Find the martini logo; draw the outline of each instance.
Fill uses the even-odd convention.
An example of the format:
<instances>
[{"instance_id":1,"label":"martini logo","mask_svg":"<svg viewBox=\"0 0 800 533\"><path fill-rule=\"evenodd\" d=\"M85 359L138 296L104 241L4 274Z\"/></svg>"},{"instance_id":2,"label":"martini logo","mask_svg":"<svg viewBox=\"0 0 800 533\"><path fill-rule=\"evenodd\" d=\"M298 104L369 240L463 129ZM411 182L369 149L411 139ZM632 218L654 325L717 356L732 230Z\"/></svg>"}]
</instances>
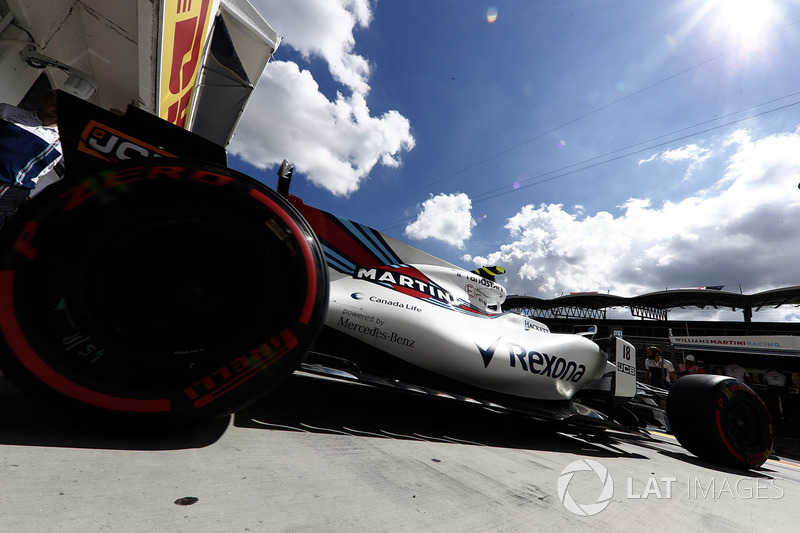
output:
<instances>
[{"instance_id":1,"label":"martini logo","mask_svg":"<svg viewBox=\"0 0 800 533\"><path fill-rule=\"evenodd\" d=\"M412 297L423 299L432 299L448 305L457 305L457 299L450 293L427 278L419 271L412 267L399 267L394 269L378 268L357 268L353 278L359 280L363 280L386 286Z\"/></svg>"}]
</instances>

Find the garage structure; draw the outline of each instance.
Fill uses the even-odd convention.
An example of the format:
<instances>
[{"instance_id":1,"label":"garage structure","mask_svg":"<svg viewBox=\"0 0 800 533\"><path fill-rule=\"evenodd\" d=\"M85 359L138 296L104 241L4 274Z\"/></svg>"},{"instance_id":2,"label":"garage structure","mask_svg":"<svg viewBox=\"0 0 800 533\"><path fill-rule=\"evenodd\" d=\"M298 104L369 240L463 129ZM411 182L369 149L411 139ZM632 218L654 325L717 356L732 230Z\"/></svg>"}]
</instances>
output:
<instances>
[{"instance_id":1,"label":"garage structure","mask_svg":"<svg viewBox=\"0 0 800 533\"><path fill-rule=\"evenodd\" d=\"M620 335L637 348L637 379L644 381L644 352L647 346L657 346L676 369L688 354L693 354L700 366L711 373L723 374L725 365L736 363L748 371L748 383L762 398L770 410L781 448L800 453L800 351L793 348L795 343L800 344L800 324L789 322L753 322L759 310L800 305L800 285L751 294L736 293L712 288L665 290L632 297L626 297L597 293L575 293L551 299L523 296L508 296L503 310L516 312L544 322L553 332L572 333L579 330L584 331L589 324L597 326L597 337ZM742 312L742 321L701 321L669 320L669 310L686 308L723 309ZM769 371L777 372L785 377L785 385L776 385L765 378ZM609 317L609 310L630 309L631 319Z\"/></svg>"}]
</instances>

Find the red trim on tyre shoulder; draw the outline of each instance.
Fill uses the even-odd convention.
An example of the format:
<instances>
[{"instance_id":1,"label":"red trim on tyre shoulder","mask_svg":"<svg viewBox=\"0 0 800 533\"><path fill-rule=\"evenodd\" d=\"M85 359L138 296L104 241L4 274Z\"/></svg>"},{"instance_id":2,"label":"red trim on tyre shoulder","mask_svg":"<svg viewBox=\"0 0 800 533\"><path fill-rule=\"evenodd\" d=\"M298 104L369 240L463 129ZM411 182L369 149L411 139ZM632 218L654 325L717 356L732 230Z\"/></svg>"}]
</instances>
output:
<instances>
[{"instance_id":1,"label":"red trim on tyre shoulder","mask_svg":"<svg viewBox=\"0 0 800 533\"><path fill-rule=\"evenodd\" d=\"M298 320L304 324L308 324L314 311L316 295L317 279L316 265L312 255L311 249L305 239L304 234L294 220L287 214L283 208L263 193L254 188L249 191L249 195L273 210L297 237L297 242L301 243L302 251L306 266L309 288L301 315Z\"/></svg>"},{"instance_id":2,"label":"red trim on tyre shoulder","mask_svg":"<svg viewBox=\"0 0 800 533\"><path fill-rule=\"evenodd\" d=\"M146 413L165 412L170 410L170 399L160 399L144 400L112 396L89 389L77 384L58 373L40 358L28 342L21 330L14 307L13 292L13 284L16 271L0 271L0 327L9 346L23 365L39 379L53 389L69 397L89 405L119 411Z\"/></svg>"},{"instance_id":3,"label":"red trim on tyre shoulder","mask_svg":"<svg viewBox=\"0 0 800 533\"><path fill-rule=\"evenodd\" d=\"M721 409L718 407L716 408L715 415L717 430L722 442L728 451L737 459L743 462L746 462L745 458L735 451L730 444L727 439L723 430L721 420Z\"/></svg>"}]
</instances>

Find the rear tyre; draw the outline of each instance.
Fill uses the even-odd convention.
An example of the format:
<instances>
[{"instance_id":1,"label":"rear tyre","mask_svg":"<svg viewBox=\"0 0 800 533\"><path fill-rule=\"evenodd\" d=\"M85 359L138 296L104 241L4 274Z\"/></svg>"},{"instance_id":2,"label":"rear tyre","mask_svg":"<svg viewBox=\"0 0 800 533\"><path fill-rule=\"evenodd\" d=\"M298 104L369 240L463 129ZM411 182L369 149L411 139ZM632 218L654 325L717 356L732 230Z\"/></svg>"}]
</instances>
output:
<instances>
[{"instance_id":1,"label":"rear tyre","mask_svg":"<svg viewBox=\"0 0 800 533\"><path fill-rule=\"evenodd\" d=\"M757 468L766 461L772 450L774 437L769 413L763 402L753 390L745 384L733 378L714 375L692 375L681 378L671 387L667 401L667 414L673 433L684 448L705 460L738 468Z\"/></svg>"},{"instance_id":2,"label":"rear tyre","mask_svg":"<svg viewBox=\"0 0 800 533\"><path fill-rule=\"evenodd\" d=\"M0 232L0 367L18 386L54 406L76 405L102 412L154 419L201 419L228 414L260 398L284 380L299 364L321 329L327 303L327 271L318 241L302 216L275 192L256 181L233 170L196 161L163 159L122 165L77 181L55 183L27 203Z\"/></svg>"}]
</instances>

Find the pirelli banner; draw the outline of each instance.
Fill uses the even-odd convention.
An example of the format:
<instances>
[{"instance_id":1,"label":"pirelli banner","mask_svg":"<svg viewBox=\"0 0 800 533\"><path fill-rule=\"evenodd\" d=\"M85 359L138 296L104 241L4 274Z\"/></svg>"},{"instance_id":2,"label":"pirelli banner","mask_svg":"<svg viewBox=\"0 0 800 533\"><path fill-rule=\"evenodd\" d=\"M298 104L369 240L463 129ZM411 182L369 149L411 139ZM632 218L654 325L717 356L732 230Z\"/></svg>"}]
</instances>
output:
<instances>
[{"instance_id":1,"label":"pirelli banner","mask_svg":"<svg viewBox=\"0 0 800 533\"><path fill-rule=\"evenodd\" d=\"M158 116L184 129L190 122L190 112L198 78L220 0L162 0L161 31L160 40L159 105Z\"/></svg>"}]
</instances>

